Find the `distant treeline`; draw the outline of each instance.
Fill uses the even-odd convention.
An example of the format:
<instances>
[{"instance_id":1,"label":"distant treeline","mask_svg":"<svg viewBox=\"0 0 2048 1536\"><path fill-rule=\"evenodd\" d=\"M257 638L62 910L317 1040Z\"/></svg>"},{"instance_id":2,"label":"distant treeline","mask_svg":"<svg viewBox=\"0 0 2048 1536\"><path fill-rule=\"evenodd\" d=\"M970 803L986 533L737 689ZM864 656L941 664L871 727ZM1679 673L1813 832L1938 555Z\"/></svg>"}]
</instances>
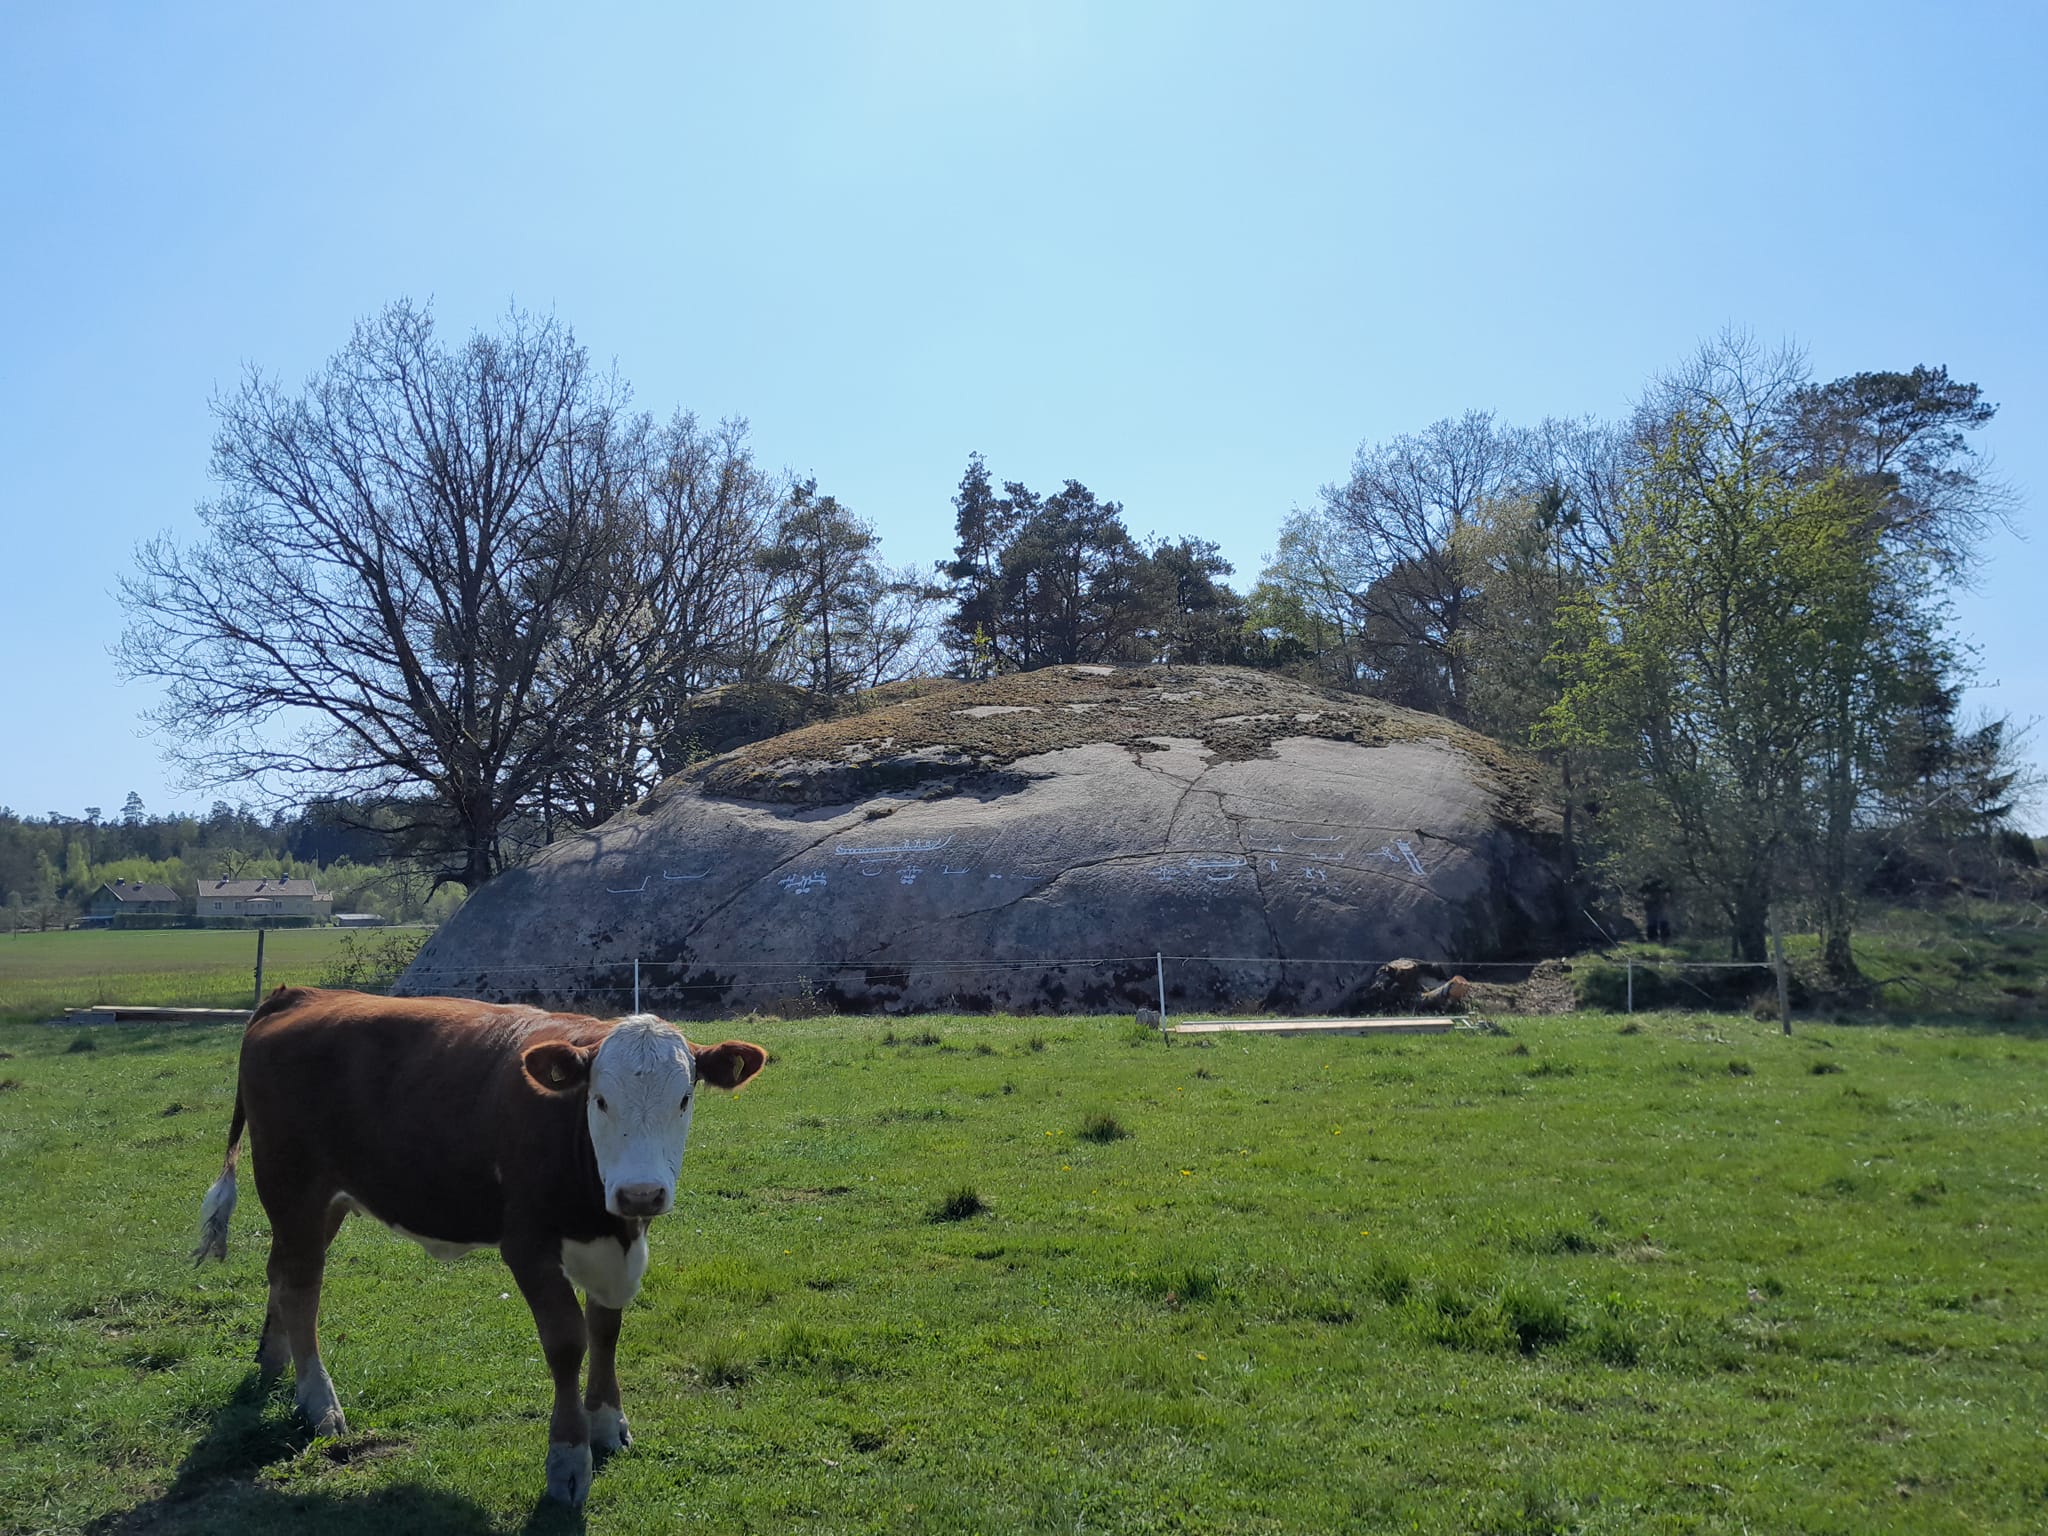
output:
<instances>
[{"instance_id":1,"label":"distant treeline","mask_svg":"<svg viewBox=\"0 0 2048 1536\"><path fill-rule=\"evenodd\" d=\"M264 816L217 799L206 815L150 815L138 793L130 793L121 811L109 818L96 806L74 815L56 811L27 817L0 806L0 929L61 927L76 917L102 885L118 880L169 887L189 910L198 881L284 877L310 879L335 898L335 911L371 911L395 923L439 920L459 905L460 892L446 889L437 894L416 861L390 857L389 838L375 828L381 812L375 807L329 804Z\"/></svg>"}]
</instances>

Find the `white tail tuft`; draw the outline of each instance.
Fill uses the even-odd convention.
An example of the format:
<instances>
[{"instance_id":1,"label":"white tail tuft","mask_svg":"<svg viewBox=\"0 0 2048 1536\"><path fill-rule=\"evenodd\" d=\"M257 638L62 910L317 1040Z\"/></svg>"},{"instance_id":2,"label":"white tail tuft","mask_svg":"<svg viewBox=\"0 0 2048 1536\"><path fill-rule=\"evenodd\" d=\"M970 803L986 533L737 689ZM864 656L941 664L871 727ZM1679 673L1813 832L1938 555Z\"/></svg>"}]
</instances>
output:
<instances>
[{"instance_id":1,"label":"white tail tuft","mask_svg":"<svg viewBox=\"0 0 2048 1536\"><path fill-rule=\"evenodd\" d=\"M230 1221L237 1201L237 1183L236 1170L231 1162L208 1190L202 1204L199 1241L192 1256L196 1265L202 1263L210 1256L225 1261Z\"/></svg>"}]
</instances>

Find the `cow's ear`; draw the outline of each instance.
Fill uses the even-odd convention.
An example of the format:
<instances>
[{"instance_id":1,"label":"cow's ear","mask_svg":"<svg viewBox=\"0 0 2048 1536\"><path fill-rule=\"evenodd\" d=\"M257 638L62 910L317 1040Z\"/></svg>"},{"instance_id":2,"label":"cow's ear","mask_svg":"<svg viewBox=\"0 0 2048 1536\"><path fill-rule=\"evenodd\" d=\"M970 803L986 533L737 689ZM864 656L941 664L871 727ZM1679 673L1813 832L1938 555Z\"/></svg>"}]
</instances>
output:
<instances>
[{"instance_id":1,"label":"cow's ear","mask_svg":"<svg viewBox=\"0 0 2048 1536\"><path fill-rule=\"evenodd\" d=\"M759 1073L767 1063L768 1053L764 1048L748 1042L730 1040L711 1047L691 1046L698 1074L701 1079L723 1089L737 1090Z\"/></svg>"},{"instance_id":2,"label":"cow's ear","mask_svg":"<svg viewBox=\"0 0 2048 1536\"><path fill-rule=\"evenodd\" d=\"M543 1091L553 1094L571 1094L579 1091L588 1084L591 1058L595 1055L595 1047L580 1047L564 1041L551 1041L530 1046L521 1055L522 1066L528 1079Z\"/></svg>"}]
</instances>

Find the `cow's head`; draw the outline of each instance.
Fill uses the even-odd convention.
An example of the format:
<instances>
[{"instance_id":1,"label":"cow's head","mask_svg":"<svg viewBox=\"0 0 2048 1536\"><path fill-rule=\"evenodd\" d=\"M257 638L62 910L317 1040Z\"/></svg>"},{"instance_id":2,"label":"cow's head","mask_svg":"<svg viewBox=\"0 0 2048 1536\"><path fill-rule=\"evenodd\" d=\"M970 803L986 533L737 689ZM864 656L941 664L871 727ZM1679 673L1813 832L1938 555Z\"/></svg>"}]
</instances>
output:
<instances>
[{"instance_id":1,"label":"cow's head","mask_svg":"<svg viewBox=\"0 0 2048 1536\"><path fill-rule=\"evenodd\" d=\"M765 1066L767 1051L744 1041L728 1041L712 1047L691 1046L675 1027L650 1014L625 1017L595 1048L556 1040L528 1047L521 1060L528 1079L549 1094L584 1095L587 1126L609 1212L622 1217L647 1218L670 1211L699 1083L731 1090L741 1087Z\"/></svg>"}]
</instances>

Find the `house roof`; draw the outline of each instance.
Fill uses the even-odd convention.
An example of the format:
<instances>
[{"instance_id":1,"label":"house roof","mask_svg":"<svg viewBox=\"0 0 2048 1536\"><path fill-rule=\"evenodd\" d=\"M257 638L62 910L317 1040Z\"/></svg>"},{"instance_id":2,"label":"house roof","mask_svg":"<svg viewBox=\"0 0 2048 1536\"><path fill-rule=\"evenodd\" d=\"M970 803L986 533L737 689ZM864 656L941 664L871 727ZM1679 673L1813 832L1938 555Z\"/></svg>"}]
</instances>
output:
<instances>
[{"instance_id":1,"label":"house roof","mask_svg":"<svg viewBox=\"0 0 2048 1536\"><path fill-rule=\"evenodd\" d=\"M179 898L173 889L164 885L118 880L105 882L103 888L118 900L125 902L177 902Z\"/></svg>"},{"instance_id":2,"label":"house roof","mask_svg":"<svg viewBox=\"0 0 2048 1536\"><path fill-rule=\"evenodd\" d=\"M271 878L244 880L219 879L213 882L196 881L197 894L202 898L247 900L253 898L270 899L288 897L308 898L316 900L332 900L326 893L318 891L313 881L302 878Z\"/></svg>"}]
</instances>

